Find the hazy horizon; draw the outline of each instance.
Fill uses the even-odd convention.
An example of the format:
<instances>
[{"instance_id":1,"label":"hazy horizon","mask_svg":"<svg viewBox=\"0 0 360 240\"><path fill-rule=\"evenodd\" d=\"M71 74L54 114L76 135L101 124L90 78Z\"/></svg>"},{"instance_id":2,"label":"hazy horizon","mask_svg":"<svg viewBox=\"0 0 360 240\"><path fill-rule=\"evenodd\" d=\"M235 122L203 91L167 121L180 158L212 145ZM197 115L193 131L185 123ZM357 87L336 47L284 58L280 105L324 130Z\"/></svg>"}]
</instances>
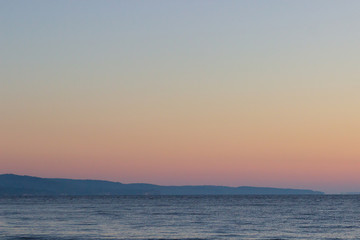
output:
<instances>
[{"instance_id":1,"label":"hazy horizon","mask_svg":"<svg viewBox=\"0 0 360 240\"><path fill-rule=\"evenodd\" d=\"M312 189L329 193L360 192L360 147L360 120L359 95L360 29L359 1L102 1L14 1L0 1L0 112L0 172L34 176L108 180L125 183L142 182L163 185L202 185L249 186Z\"/></svg>"}]
</instances>

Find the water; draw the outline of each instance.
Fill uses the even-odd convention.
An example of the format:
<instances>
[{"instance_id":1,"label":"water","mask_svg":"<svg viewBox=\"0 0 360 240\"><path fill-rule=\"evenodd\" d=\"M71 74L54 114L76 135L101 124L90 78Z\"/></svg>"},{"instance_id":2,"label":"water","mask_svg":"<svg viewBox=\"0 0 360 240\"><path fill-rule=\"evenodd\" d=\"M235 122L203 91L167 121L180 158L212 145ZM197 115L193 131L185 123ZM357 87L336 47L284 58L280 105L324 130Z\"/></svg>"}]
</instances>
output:
<instances>
[{"instance_id":1,"label":"water","mask_svg":"<svg viewBox=\"0 0 360 240\"><path fill-rule=\"evenodd\" d=\"M334 239L360 239L360 196L336 195L310 196L161 196L149 197L145 196L99 197L4 197L0 198L0 240L30 239L53 240L132 239L144 240L149 239L185 239L189 240L222 239L232 240L239 239Z\"/></svg>"}]
</instances>

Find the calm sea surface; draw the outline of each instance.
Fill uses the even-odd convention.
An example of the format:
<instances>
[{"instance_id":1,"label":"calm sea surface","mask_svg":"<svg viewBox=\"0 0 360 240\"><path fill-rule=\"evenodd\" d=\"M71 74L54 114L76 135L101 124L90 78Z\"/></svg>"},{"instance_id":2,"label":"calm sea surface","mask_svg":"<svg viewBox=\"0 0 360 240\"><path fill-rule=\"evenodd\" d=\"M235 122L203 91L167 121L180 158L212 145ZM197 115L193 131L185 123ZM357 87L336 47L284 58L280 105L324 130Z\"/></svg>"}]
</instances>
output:
<instances>
[{"instance_id":1,"label":"calm sea surface","mask_svg":"<svg viewBox=\"0 0 360 240\"><path fill-rule=\"evenodd\" d=\"M360 196L337 195L312 196L164 196L148 197L144 196L100 197L4 197L0 198L0 240L6 240L24 239L63 240L121 239L219 239L360 239Z\"/></svg>"}]
</instances>

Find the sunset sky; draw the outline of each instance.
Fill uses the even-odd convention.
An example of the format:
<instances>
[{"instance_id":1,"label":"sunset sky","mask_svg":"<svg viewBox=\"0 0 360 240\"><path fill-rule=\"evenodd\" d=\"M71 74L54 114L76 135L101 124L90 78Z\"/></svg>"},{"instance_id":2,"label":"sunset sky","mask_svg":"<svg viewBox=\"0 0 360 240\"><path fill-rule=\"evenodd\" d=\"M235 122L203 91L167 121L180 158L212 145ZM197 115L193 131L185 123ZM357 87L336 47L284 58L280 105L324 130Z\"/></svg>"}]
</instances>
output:
<instances>
[{"instance_id":1,"label":"sunset sky","mask_svg":"<svg viewBox=\"0 0 360 240\"><path fill-rule=\"evenodd\" d=\"M100 179L124 182L144 182L165 185L196 185L203 184L237 186L264 186L314 189L332 193L360 191L360 1L189 1L32 1L2 0L0 4L0 172L49 177Z\"/></svg>"}]
</instances>

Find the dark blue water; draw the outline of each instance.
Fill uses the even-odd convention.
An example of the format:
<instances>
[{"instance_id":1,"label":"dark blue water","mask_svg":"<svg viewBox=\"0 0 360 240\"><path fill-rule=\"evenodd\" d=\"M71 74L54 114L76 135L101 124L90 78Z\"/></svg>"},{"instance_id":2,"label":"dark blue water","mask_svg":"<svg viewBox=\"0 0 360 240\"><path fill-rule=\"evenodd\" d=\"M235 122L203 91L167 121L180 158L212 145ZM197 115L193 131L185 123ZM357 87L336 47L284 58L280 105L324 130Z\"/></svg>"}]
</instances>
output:
<instances>
[{"instance_id":1,"label":"dark blue water","mask_svg":"<svg viewBox=\"0 0 360 240\"><path fill-rule=\"evenodd\" d=\"M360 239L360 196L338 195L326 195L322 196L185 196L129 197L6 197L0 198L0 240L24 239L65 240L112 239L238 239Z\"/></svg>"}]
</instances>

